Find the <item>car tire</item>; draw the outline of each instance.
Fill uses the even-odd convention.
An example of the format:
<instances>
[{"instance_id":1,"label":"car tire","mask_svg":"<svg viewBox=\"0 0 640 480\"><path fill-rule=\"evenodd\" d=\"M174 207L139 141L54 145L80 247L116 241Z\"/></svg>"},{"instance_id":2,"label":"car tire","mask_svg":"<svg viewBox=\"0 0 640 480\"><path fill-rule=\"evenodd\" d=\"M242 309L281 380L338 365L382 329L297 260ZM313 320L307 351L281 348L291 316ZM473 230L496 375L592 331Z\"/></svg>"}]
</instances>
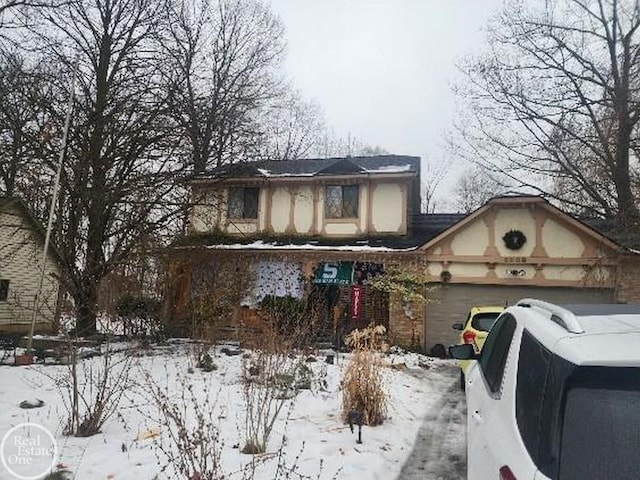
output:
<instances>
[{"instance_id":1,"label":"car tire","mask_svg":"<svg viewBox=\"0 0 640 480\"><path fill-rule=\"evenodd\" d=\"M460 373L460 387L463 392L465 391L465 376L463 372L461 370Z\"/></svg>"}]
</instances>

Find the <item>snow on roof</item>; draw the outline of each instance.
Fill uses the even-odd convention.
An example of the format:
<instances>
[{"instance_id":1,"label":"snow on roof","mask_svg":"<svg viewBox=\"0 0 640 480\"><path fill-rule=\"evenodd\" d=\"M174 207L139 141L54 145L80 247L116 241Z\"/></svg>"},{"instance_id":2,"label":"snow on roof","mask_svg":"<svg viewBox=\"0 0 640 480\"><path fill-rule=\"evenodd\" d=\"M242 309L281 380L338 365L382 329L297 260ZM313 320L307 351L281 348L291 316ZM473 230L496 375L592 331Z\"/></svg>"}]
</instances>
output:
<instances>
[{"instance_id":1,"label":"snow on roof","mask_svg":"<svg viewBox=\"0 0 640 480\"><path fill-rule=\"evenodd\" d=\"M204 178L223 178L266 177L270 178L279 177L311 177L317 175L346 174L353 175L361 173L420 173L420 158L406 155L375 155L368 156L310 159L280 160L264 160L253 162L243 162L220 166L198 175L193 179Z\"/></svg>"},{"instance_id":2,"label":"snow on roof","mask_svg":"<svg viewBox=\"0 0 640 480\"><path fill-rule=\"evenodd\" d=\"M290 173L274 173L269 170L261 168L255 169L262 175L266 177L274 178L281 177L289 177L293 176L300 177L310 177L315 175L315 172L301 173L292 174Z\"/></svg>"},{"instance_id":3,"label":"snow on roof","mask_svg":"<svg viewBox=\"0 0 640 480\"><path fill-rule=\"evenodd\" d=\"M411 171L413 165L389 165L383 166L373 169L367 169L366 172L369 173L398 173L407 172Z\"/></svg>"},{"instance_id":4,"label":"snow on roof","mask_svg":"<svg viewBox=\"0 0 640 480\"><path fill-rule=\"evenodd\" d=\"M324 245L319 245L308 243L298 245L294 244L279 245L275 243L266 243L260 240L247 244L222 244L212 245L205 247L211 249L250 250L259 249L266 250L270 249L277 250L302 250L344 251L361 252L392 252L413 251L417 247L405 248L393 248L380 246L358 245L340 245L336 246Z\"/></svg>"},{"instance_id":5,"label":"snow on roof","mask_svg":"<svg viewBox=\"0 0 640 480\"><path fill-rule=\"evenodd\" d=\"M405 165L388 165L380 166L376 168L365 169L361 170L366 173L397 173L412 172L412 164L407 164ZM298 177L305 176L315 176L319 172L301 172L293 173L289 172L283 173L274 173L273 171L263 168L257 168L256 170L262 175L266 177L287 177L294 176Z\"/></svg>"}]
</instances>

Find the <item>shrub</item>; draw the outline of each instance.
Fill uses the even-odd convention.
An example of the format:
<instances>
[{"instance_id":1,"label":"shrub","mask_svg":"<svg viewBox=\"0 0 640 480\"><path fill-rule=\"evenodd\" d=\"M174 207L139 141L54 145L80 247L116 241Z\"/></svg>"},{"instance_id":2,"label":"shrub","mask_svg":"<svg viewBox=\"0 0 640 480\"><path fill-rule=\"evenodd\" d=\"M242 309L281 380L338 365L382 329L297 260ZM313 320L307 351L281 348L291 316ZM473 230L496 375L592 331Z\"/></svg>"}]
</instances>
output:
<instances>
[{"instance_id":1,"label":"shrub","mask_svg":"<svg viewBox=\"0 0 640 480\"><path fill-rule=\"evenodd\" d=\"M201 384L194 377L178 373L176 393L172 393L168 385L163 385L151 376L151 372L146 372L145 391L147 395L148 404L155 407L151 414L147 411L140 411L141 415L146 416L152 420L152 430L162 424L162 434L154 437L154 445L161 469L170 478L209 480L217 480L226 478L220 460L224 445L216 415L217 400L219 392L213 392L211 378L204 378Z\"/></svg>"},{"instance_id":2,"label":"shrub","mask_svg":"<svg viewBox=\"0 0 640 480\"><path fill-rule=\"evenodd\" d=\"M343 391L342 402L342 415L344 420L348 421L350 413L354 411L361 414L363 424L372 426L381 424L386 417L388 400L388 395L385 389L382 367L379 357L379 352L384 346L383 340L386 329L382 326L370 326L362 330L354 330L345 339L345 343L353 349L352 357L344 373L342 384Z\"/></svg>"},{"instance_id":3,"label":"shrub","mask_svg":"<svg viewBox=\"0 0 640 480\"><path fill-rule=\"evenodd\" d=\"M263 333L259 338L257 347L249 358L243 358L243 374L244 380L243 397L246 410L245 425L245 443L241 453L251 454L264 453L275 423L287 401L293 398L297 393L295 381L296 377L296 366L292 364L290 356L294 355L289 342L286 341L275 326L267 324Z\"/></svg>"},{"instance_id":4,"label":"shrub","mask_svg":"<svg viewBox=\"0 0 640 480\"><path fill-rule=\"evenodd\" d=\"M266 295L260 303L261 310L266 314L268 319L275 325L280 335L295 335L301 326L300 322L306 320L304 313L305 311L305 304L303 300L290 296L280 296Z\"/></svg>"},{"instance_id":5,"label":"shrub","mask_svg":"<svg viewBox=\"0 0 640 480\"><path fill-rule=\"evenodd\" d=\"M107 344L101 347L102 355L100 359L87 359L81 362L78 344L70 339L68 339L66 360L68 364L66 370L56 374L42 373L53 380L62 399L66 412L66 418L62 421L64 425L63 434L79 437L89 437L100 432L103 425L113 416L117 414L120 402L125 394L132 386L130 375L132 364L132 359L130 355L113 352L111 346Z\"/></svg>"}]
</instances>

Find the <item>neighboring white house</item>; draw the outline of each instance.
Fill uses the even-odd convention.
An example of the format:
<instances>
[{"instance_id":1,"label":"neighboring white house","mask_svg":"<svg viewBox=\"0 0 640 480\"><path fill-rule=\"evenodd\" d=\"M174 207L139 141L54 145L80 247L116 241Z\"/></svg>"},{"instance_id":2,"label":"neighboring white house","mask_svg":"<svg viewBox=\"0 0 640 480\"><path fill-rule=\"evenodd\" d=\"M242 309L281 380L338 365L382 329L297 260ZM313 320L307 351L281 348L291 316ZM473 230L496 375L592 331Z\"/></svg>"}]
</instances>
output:
<instances>
[{"instance_id":1,"label":"neighboring white house","mask_svg":"<svg viewBox=\"0 0 640 480\"><path fill-rule=\"evenodd\" d=\"M33 316L35 298L37 293L42 269L42 255L44 243L44 230L31 215L23 202L14 198L0 197L0 333L28 333ZM50 247L46 262L42 289L38 303L38 309L36 317L36 332L44 332L52 330L56 313L60 273L60 263L54 247Z\"/></svg>"}]
</instances>

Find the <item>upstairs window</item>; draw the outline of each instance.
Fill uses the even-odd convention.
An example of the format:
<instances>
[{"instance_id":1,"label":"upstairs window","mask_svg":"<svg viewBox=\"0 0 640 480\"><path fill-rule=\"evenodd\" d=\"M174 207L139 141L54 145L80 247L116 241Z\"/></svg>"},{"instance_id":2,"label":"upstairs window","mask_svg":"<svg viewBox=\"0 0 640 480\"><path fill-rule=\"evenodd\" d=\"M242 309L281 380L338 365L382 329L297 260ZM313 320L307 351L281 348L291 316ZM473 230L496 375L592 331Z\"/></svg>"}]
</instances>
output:
<instances>
[{"instance_id":1,"label":"upstairs window","mask_svg":"<svg viewBox=\"0 0 640 480\"><path fill-rule=\"evenodd\" d=\"M358 203L359 191L357 185L346 185L342 186L332 185L327 185L325 193L325 210L327 218L358 218Z\"/></svg>"},{"instance_id":2,"label":"upstairs window","mask_svg":"<svg viewBox=\"0 0 640 480\"><path fill-rule=\"evenodd\" d=\"M232 219L257 219L258 209L259 188L253 187L238 187L229 189L228 210L228 217Z\"/></svg>"},{"instance_id":3,"label":"upstairs window","mask_svg":"<svg viewBox=\"0 0 640 480\"><path fill-rule=\"evenodd\" d=\"M9 280L5 279L0 279L0 301L7 301L8 297L9 284Z\"/></svg>"}]
</instances>

